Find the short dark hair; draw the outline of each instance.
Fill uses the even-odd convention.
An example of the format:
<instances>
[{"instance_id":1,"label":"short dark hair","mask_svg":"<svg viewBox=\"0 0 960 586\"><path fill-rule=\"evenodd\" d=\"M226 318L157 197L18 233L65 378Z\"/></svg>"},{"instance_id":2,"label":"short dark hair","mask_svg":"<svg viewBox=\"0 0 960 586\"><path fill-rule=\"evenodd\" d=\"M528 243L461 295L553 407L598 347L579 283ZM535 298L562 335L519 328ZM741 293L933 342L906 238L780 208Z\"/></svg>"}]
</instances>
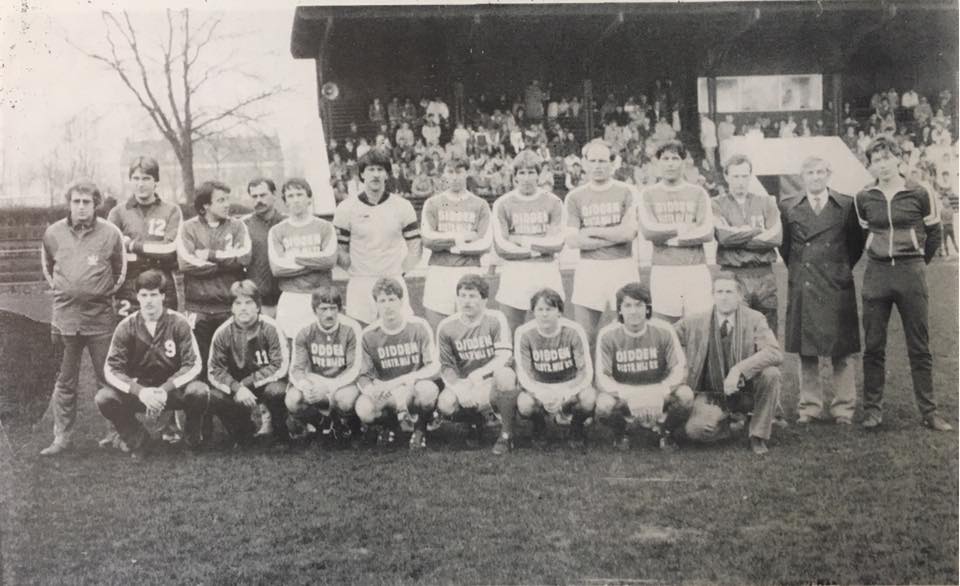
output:
<instances>
[{"instance_id":1,"label":"short dark hair","mask_svg":"<svg viewBox=\"0 0 960 586\"><path fill-rule=\"evenodd\" d=\"M251 189L256 186L262 184L266 184L268 188L271 193L276 193L276 186L273 180L269 178L263 177L257 177L250 180L247 185L247 193L249 194Z\"/></svg>"},{"instance_id":2,"label":"short dark hair","mask_svg":"<svg viewBox=\"0 0 960 586\"><path fill-rule=\"evenodd\" d=\"M562 296L556 291L550 288L542 288L534 293L530 301L530 310L533 311L536 305L541 299L550 307L557 308L562 314L564 307L564 301Z\"/></svg>"},{"instance_id":3,"label":"short dark hair","mask_svg":"<svg viewBox=\"0 0 960 586\"><path fill-rule=\"evenodd\" d=\"M404 293L402 284L396 279L389 277L382 277L375 282L371 292L373 298L375 301L380 294L395 295L400 299L404 299Z\"/></svg>"},{"instance_id":4,"label":"short dark hair","mask_svg":"<svg viewBox=\"0 0 960 586\"><path fill-rule=\"evenodd\" d=\"M167 280L162 271L155 269L149 269L139 274L135 280L135 289L138 293L141 290L158 290L162 293L166 290Z\"/></svg>"},{"instance_id":5,"label":"short dark hair","mask_svg":"<svg viewBox=\"0 0 960 586\"><path fill-rule=\"evenodd\" d=\"M337 306L339 312L343 310L343 302L342 295L338 287L331 285L323 285L314 290L311 296L311 307L315 314L317 306L324 304L332 304Z\"/></svg>"},{"instance_id":6,"label":"short dark hair","mask_svg":"<svg viewBox=\"0 0 960 586\"><path fill-rule=\"evenodd\" d=\"M128 179L132 176L133 172L138 169L142 172L152 177L155 181L159 181L159 165L156 159L145 156L141 156L134 159L131 163L128 170Z\"/></svg>"},{"instance_id":7,"label":"short dark hair","mask_svg":"<svg viewBox=\"0 0 960 586\"><path fill-rule=\"evenodd\" d=\"M358 162L358 172L361 177L368 166L380 166L388 173L392 173L392 164L389 156L379 148L371 149L361 157Z\"/></svg>"},{"instance_id":8,"label":"short dark hair","mask_svg":"<svg viewBox=\"0 0 960 586\"><path fill-rule=\"evenodd\" d=\"M489 285L483 276L476 274L466 274L460 278L456 286L456 293L458 296L461 290L474 290L478 292L483 299L488 299L489 295Z\"/></svg>"},{"instance_id":9,"label":"short dark hair","mask_svg":"<svg viewBox=\"0 0 960 586\"><path fill-rule=\"evenodd\" d=\"M721 270L713 275L711 289L711 293L714 288L714 284L718 281L724 280L733 281L736 285L739 291L742 293L744 289L741 280L733 271Z\"/></svg>"},{"instance_id":10,"label":"short dark hair","mask_svg":"<svg viewBox=\"0 0 960 586\"><path fill-rule=\"evenodd\" d=\"M262 298L258 287L252 280L244 279L233 283L230 288L231 299L234 301L240 296L251 297L259 309L262 304Z\"/></svg>"},{"instance_id":11,"label":"short dark hair","mask_svg":"<svg viewBox=\"0 0 960 586\"><path fill-rule=\"evenodd\" d=\"M656 150L655 155L658 160L659 160L665 152L673 152L678 155L681 159L685 159L687 155L687 150L681 141L675 140L668 140L660 145Z\"/></svg>"},{"instance_id":12,"label":"short dark hair","mask_svg":"<svg viewBox=\"0 0 960 586\"><path fill-rule=\"evenodd\" d=\"M96 184L90 181L83 180L75 183L70 186L65 193L65 202L69 205L71 201L73 192L85 194L92 196L95 208L100 206L102 202L102 195Z\"/></svg>"},{"instance_id":13,"label":"short dark hair","mask_svg":"<svg viewBox=\"0 0 960 586\"><path fill-rule=\"evenodd\" d=\"M625 298L630 298L638 301L642 301L646 306L651 307L652 305L651 295L648 288L639 282L634 282L626 284L617 290L616 295L616 311L618 315L618 321L623 321L620 311Z\"/></svg>"},{"instance_id":14,"label":"short dark hair","mask_svg":"<svg viewBox=\"0 0 960 586\"><path fill-rule=\"evenodd\" d=\"M746 155L737 153L729 157L724 165L724 172L725 174L729 172L730 167L737 165L747 164L750 171L752 174L752 163L750 159Z\"/></svg>"},{"instance_id":15,"label":"short dark hair","mask_svg":"<svg viewBox=\"0 0 960 586\"><path fill-rule=\"evenodd\" d=\"M195 196L194 207L198 214L203 214L207 208L211 203L214 191L222 191L226 193L232 192L229 186L219 181L211 180L202 183L196 191Z\"/></svg>"},{"instance_id":16,"label":"short dark hair","mask_svg":"<svg viewBox=\"0 0 960 586\"><path fill-rule=\"evenodd\" d=\"M448 168L470 170L470 161L464 157L454 156L444 162L441 166L441 172L446 170Z\"/></svg>"},{"instance_id":17,"label":"short dark hair","mask_svg":"<svg viewBox=\"0 0 960 586\"><path fill-rule=\"evenodd\" d=\"M281 188L281 194L285 203L286 201L286 193L289 188L297 188L302 189L307 193L307 197L312 199L312 189L306 179L297 177L293 177L284 182Z\"/></svg>"},{"instance_id":18,"label":"short dark hair","mask_svg":"<svg viewBox=\"0 0 960 586\"><path fill-rule=\"evenodd\" d=\"M879 136L872 141L868 146L865 152L869 164L873 164L873 155L879 152L886 152L895 157L900 157L902 152L896 141L884 136Z\"/></svg>"}]
</instances>

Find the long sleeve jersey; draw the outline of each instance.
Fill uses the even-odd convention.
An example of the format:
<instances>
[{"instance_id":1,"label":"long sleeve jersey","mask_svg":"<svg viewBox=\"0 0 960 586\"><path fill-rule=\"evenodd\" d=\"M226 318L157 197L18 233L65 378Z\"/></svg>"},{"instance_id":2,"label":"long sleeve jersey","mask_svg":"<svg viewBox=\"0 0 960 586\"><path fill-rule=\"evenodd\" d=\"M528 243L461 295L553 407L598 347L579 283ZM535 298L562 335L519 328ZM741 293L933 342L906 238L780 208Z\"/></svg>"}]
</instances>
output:
<instances>
[{"instance_id":1,"label":"long sleeve jersey","mask_svg":"<svg viewBox=\"0 0 960 586\"><path fill-rule=\"evenodd\" d=\"M500 257L508 261L552 262L564 247L564 228L566 224L566 210L560 198L550 192L540 191L530 196L524 196L514 189L496 199L492 208L493 224L493 239L495 250ZM529 249L521 247L524 244L529 245Z\"/></svg>"},{"instance_id":2,"label":"long sleeve jersey","mask_svg":"<svg viewBox=\"0 0 960 586\"><path fill-rule=\"evenodd\" d=\"M292 218L287 218L270 229L268 237L268 249L270 268L279 283L279 288L283 291L302 293L309 293L320 286L332 283L332 270L336 263L338 255L338 243L335 229L330 222L311 216L304 221L297 221Z\"/></svg>"},{"instance_id":3,"label":"long sleeve jersey","mask_svg":"<svg viewBox=\"0 0 960 586\"><path fill-rule=\"evenodd\" d=\"M359 323L345 315L340 314L336 327L326 331L316 320L299 329L293 344L289 382L302 389L310 375L319 376L327 381L334 390L355 382L360 374L361 362L361 328Z\"/></svg>"},{"instance_id":4,"label":"long sleeve jersey","mask_svg":"<svg viewBox=\"0 0 960 586\"><path fill-rule=\"evenodd\" d=\"M512 351L512 343L507 320L502 312L495 310L487 310L475 323L468 322L462 314L456 313L442 320L437 327L437 343L441 368L454 371L457 377L463 379L479 368L484 366L493 360L498 350Z\"/></svg>"},{"instance_id":5,"label":"long sleeve jersey","mask_svg":"<svg viewBox=\"0 0 960 586\"><path fill-rule=\"evenodd\" d=\"M184 295L186 309L190 311L216 313L227 312L232 304L230 288L233 283L244 278L244 267L250 262L251 242L246 225L242 221L228 218L215 225L210 224L203 216L197 216L182 223L177 246L179 267L184 276ZM194 252L202 249L210 250L210 256L206 259L199 258Z\"/></svg>"},{"instance_id":6,"label":"long sleeve jersey","mask_svg":"<svg viewBox=\"0 0 960 586\"><path fill-rule=\"evenodd\" d=\"M676 334L671 326L665 322L648 321L643 331L636 334L629 332L622 323L614 322L603 328L598 335L596 354L596 366L598 378L601 374L612 379L617 383L631 385L645 385L661 383L673 388L684 382L686 375L684 354Z\"/></svg>"},{"instance_id":7,"label":"long sleeve jersey","mask_svg":"<svg viewBox=\"0 0 960 586\"><path fill-rule=\"evenodd\" d=\"M941 238L940 220L936 203L930 191L917 183L908 180L903 188L888 199L877 186L871 186L857 194L854 200L856 213L861 227L868 232L865 248L869 259L893 264L897 258L922 258L929 263L939 246Z\"/></svg>"},{"instance_id":8,"label":"long sleeve jersey","mask_svg":"<svg viewBox=\"0 0 960 586\"><path fill-rule=\"evenodd\" d=\"M256 322L246 327L241 326L234 318L230 318L217 329L212 339L208 361L208 378L211 385L227 394L233 394L242 386L252 391L281 380L287 373L289 366L289 358L285 339L279 334L275 322L267 316L261 314Z\"/></svg>"},{"instance_id":9,"label":"long sleeve jersey","mask_svg":"<svg viewBox=\"0 0 960 586\"><path fill-rule=\"evenodd\" d=\"M127 279L133 279L146 270L151 269L159 269L167 273L177 267L176 242L182 218L180 207L163 201L155 195L149 204L140 204L136 197L132 196L122 205L115 206L108 215L108 221L117 226L123 235L129 239L126 249L126 255L128 264Z\"/></svg>"},{"instance_id":10,"label":"long sleeve jersey","mask_svg":"<svg viewBox=\"0 0 960 586\"><path fill-rule=\"evenodd\" d=\"M709 196L703 188L686 182L673 186L661 182L643 189L637 209L638 225L643 236L653 244L652 264L656 266L671 265L700 265L706 262L703 244L713 239L714 229L711 206Z\"/></svg>"},{"instance_id":11,"label":"long sleeve jersey","mask_svg":"<svg viewBox=\"0 0 960 586\"><path fill-rule=\"evenodd\" d=\"M724 267L751 267L771 265L777 258L776 248L782 244L782 225L776 200L771 196L748 193L742 206L729 194L711 199L712 209L718 246L717 255L717 263ZM750 230L743 230L744 226Z\"/></svg>"},{"instance_id":12,"label":"long sleeve jersey","mask_svg":"<svg viewBox=\"0 0 960 586\"><path fill-rule=\"evenodd\" d=\"M362 333L362 358L361 375L364 379L387 381L427 368L428 372L424 378L431 378L439 374L440 369L438 357L430 326L424 319L410 316L398 331L389 331L378 321L366 327Z\"/></svg>"},{"instance_id":13,"label":"long sleeve jersey","mask_svg":"<svg viewBox=\"0 0 960 586\"><path fill-rule=\"evenodd\" d=\"M144 387L159 387L168 392L185 386L200 374L202 363L200 359L198 346L190 325L184 316L170 310L164 310L157 322L153 334L149 331L141 312L137 312L122 320L114 332L104 369L105 380L119 391L136 394Z\"/></svg>"},{"instance_id":14,"label":"long sleeve jersey","mask_svg":"<svg viewBox=\"0 0 960 586\"><path fill-rule=\"evenodd\" d=\"M428 262L429 266L480 266L480 257L489 250L492 243L492 228L490 207L486 201L470 192L466 192L458 196L445 192L430 197L425 203L421 215L421 236L424 246L432 251ZM453 235L471 231L478 233L478 238L458 248Z\"/></svg>"}]
</instances>

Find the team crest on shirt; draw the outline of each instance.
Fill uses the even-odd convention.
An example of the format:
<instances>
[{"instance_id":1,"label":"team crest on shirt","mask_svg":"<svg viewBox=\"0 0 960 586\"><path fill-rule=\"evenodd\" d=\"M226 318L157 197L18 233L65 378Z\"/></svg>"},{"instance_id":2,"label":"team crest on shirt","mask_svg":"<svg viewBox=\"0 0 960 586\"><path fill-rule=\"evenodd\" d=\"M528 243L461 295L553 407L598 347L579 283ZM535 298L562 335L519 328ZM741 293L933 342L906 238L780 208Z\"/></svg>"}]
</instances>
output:
<instances>
[{"instance_id":1,"label":"team crest on shirt","mask_svg":"<svg viewBox=\"0 0 960 586\"><path fill-rule=\"evenodd\" d=\"M91 254L87 256L87 262L89 266L95 266L98 264L99 260L99 256L96 254Z\"/></svg>"}]
</instances>

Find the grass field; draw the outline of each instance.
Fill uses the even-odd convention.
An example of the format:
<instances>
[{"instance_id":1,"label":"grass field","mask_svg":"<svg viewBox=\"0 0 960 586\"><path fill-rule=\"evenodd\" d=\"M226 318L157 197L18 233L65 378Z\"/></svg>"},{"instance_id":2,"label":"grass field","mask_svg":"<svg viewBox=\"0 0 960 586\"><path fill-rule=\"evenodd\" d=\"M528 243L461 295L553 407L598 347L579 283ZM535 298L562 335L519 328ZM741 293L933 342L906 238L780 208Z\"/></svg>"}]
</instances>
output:
<instances>
[{"instance_id":1,"label":"grass field","mask_svg":"<svg viewBox=\"0 0 960 586\"><path fill-rule=\"evenodd\" d=\"M7 429L12 455L0 437L0 485L5 489L0 548L4 584L185 584L578 583L721 583L725 584L958 583L958 435L933 433L919 427L899 320L894 317L888 351L888 382L884 429L871 434L852 427L818 425L775 430L767 458L753 457L742 442L663 453L650 446L636 446L628 455L614 451L604 429L591 428L592 445L586 454L568 450L562 442L542 453L523 441L519 450L503 458L465 447L463 430L451 424L436 433L426 454L370 447L359 452L313 445L290 453L212 451L194 455L171 450L139 464L98 449L93 442L106 428L93 405L91 372L84 374L79 451L51 462L35 456L51 439L51 423ZM956 424L958 376L957 264L936 261L929 271L935 382L943 413ZM785 405L793 421L797 385L795 356L785 363Z\"/></svg>"}]
</instances>

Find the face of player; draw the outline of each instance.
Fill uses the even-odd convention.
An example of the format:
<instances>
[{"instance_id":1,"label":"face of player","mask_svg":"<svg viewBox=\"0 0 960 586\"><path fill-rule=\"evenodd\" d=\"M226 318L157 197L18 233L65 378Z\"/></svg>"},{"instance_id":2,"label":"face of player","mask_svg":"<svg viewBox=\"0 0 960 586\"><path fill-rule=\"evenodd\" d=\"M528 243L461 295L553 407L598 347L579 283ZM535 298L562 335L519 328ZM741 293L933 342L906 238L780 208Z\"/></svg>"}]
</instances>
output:
<instances>
[{"instance_id":1,"label":"face of player","mask_svg":"<svg viewBox=\"0 0 960 586\"><path fill-rule=\"evenodd\" d=\"M139 203L149 203L154 196L156 188L158 182L150 175L137 168L130 175L129 180L130 188Z\"/></svg>"},{"instance_id":2,"label":"face of player","mask_svg":"<svg viewBox=\"0 0 960 586\"><path fill-rule=\"evenodd\" d=\"M620 309L620 314L627 329L632 332L638 332L642 330L647 321L647 306L644 301L625 296Z\"/></svg>"},{"instance_id":3,"label":"face of player","mask_svg":"<svg viewBox=\"0 0 960 586\"><path fill-rule=\"evenodd\" d=\"M265 183L261 183L250 187L248 193L254 204L254 211L258 214L265 214L275 207L275 194L269 190L269 186Z\"/></svg>"},{"instance_id":4,"label":"face of player","mask_svg":"<svg viewBox=\"0 0 960 586\"><path fill-rule=\"evenodd\" d=\"M475 319L483 313L486 305L486 301L476 289L461 288L457 295L457 304L461 312L469 319Z\"/></svg>"},{"instance_id":5,"label":"face of player","mask_svg":"<svg viewBox=\"0 0 960 586\"><path fill-rule=\"evenodd\" d=\"M339 316L340 311L337 305L329 303L322 303L316 306L314 311L320 325L324 330L329 330L336 326Z\"/></svg>"},{"instance_id":6,"label":"face of player","mask_svg":"<svg viewBox=\"0 0 960 586\"><path fill-rule=\"evenodd\" d=\"M559 309L548 304L545 299L540 298L537 302L534 308L534 317L538 326L542 330L551 331L557 328L561 314Z\"/></svg>"},{"instance_id":7,"label":"face of player","mask_svg":"<svg viewBox=\"0 0 960 586\"><path fill-rule=\"evenodd\" d=\"M292 216L300 218L307 216L310 212L310 207L313 201L305 189L294 186L290 186L284 192L285 202Z\"/></svg>"},{"instance_id":8,"label":"face of player","mask_svg":"<svg viewBox=\"0 0 960 586\"><path fill-rule=\"evenodd\" d=\"M515 181L517 188L522 195L532 195L537 192L539 175L535 168L520 168L515 171Z\"/></svg>"},{"instance_id":9,"label":"face of player","mask_svg":"<svg viewBox=\"0 0 960 586\"><path fill-rule=\"evenodd\" d=\"M402 320L402 299L396 295L391 293L379 293L375 299L378 315L382 322L389 328L396 327Z\"/></svg>"},{"instance_id":10,"label":"face of player","mask_svg":"<svg viewBox=\"0 0 960 586\"><path fill-rule=\"evenodd\" d=\"M208 220L217 221L221 221L227 219L229 215L230 198L229 193L221 190L214 190L211 198L211 202L206 211L206 216Z\"/></svg>"},{"instance_id":11,"label":"face of player","mask_svg":"<svg viewBox=\"0 0 960 586\"><path fill-rule=\"evenodd\" d=\"M881 181L892 181L899 173L899 159L887 151L880 151L872 154L870 164L870 171Z\"/></svg>"},{"instance_id":12,"label":"face of player","mask_svg":"<svg viewBox=\"0 0 960 586\"><path fill-rule=\"evenodd\" d=\"M163 311L164 293L157 289L140 289L137 293L137 299L140 306L140 312L144 318L150 321L155 321L159 318Z\"/></svg>"},{"instance_id":13,"label":"face of player","mask_svg":"<svg viewBox=\"0 0 960 586\"><path fill-rule=\"evenodd\" d=\"M256 303L252 297L240 295L235 298L231 308L232 314L235 320L239 325L244 326L252 324L257 318L259 314L259 309Z\"/></svg>"},{"instance_id":14,"label":"face of player","mask_svg":"<svg viewBox=\"0 0 960 586\"><path fill-rule=\"evenodd\" d=\"M735 196L743 196L747 194L752 173L751 174L750 165L745 163L735 165L731 165L725 172L725 177L730 189L730 193Z\"/></svg>"},{"instance_id":15,"label":"face of player","mask_svg":"<svg viewBox=\"0 0 960 586\"><path fill-rule=\"evenodd\" d=\"M94 217L95 207L93 195L74 191L70 197L70 209L71 221L74 223L84 223L88 222Z\"/></svg>"},{"instance_id":16,"label":"face of player","mask_svg":"<svg viewBox=\"0 0 960 586\"><path fill-rule=\"evenodd\" d=\"M725 279L719 279L713 283L713 295L714 303L720 314L729 314L735 311L741 300L740 292L736 281Z\"/></svg>"},{"instance_id":17,"label":"face of player","mask_svg":"<svg viewBox=\"0 0 960 586\"><path fill-rule=\"evenodd\" d=\"M377 165L368 165L364 170L362 177L364 185L364 191L369 195L379 197L383 192L385 188L385 184L388 174L384 167Z\"/></svg>"},{"instance_id":18,"label":"face of player","mask_svg":"<svg viewBox=\"0 0 960 586\"><path fill-rule=\"evenodd\" d=\"M453 193L462 193L466 188L467 170L459 167L446 166L443 173L443 178L449 191Z\"/></svg>"},{"instance_id":19,"label":"face of player","mask_svg":"<svg viewBox=\"0 0 960 586\"><path fill-rule=\"evenodd\" d=\"M610 150L604 145L593 145L586 152L584 158L584 167L591 180L595 183L605 183L612 177L613 167L610 157Z\"/></svg>"},{"instance_id":20,"label":"face of player","mask_svg":"<svg viewBox=\"0 0 960 586\"><path fill-rule=\"evenodd\" d=\"M820 193L826 189L831 175L829 169L825 163L821 161L809 167L802 170L802 179L806 190L810 193Z\"/></svg>"},{"instance_id":21,"label":"face of player","mask_svg":"<svg viewBox=\"0 0 960 586\"><path fill-rule=\"evenodd\" d=\"M684 162L677 152L670 151L664 151L659 159L659 166L662 178L668 183L674 183L679 182L682 176Z\"/></svg>"}]
</instances>

